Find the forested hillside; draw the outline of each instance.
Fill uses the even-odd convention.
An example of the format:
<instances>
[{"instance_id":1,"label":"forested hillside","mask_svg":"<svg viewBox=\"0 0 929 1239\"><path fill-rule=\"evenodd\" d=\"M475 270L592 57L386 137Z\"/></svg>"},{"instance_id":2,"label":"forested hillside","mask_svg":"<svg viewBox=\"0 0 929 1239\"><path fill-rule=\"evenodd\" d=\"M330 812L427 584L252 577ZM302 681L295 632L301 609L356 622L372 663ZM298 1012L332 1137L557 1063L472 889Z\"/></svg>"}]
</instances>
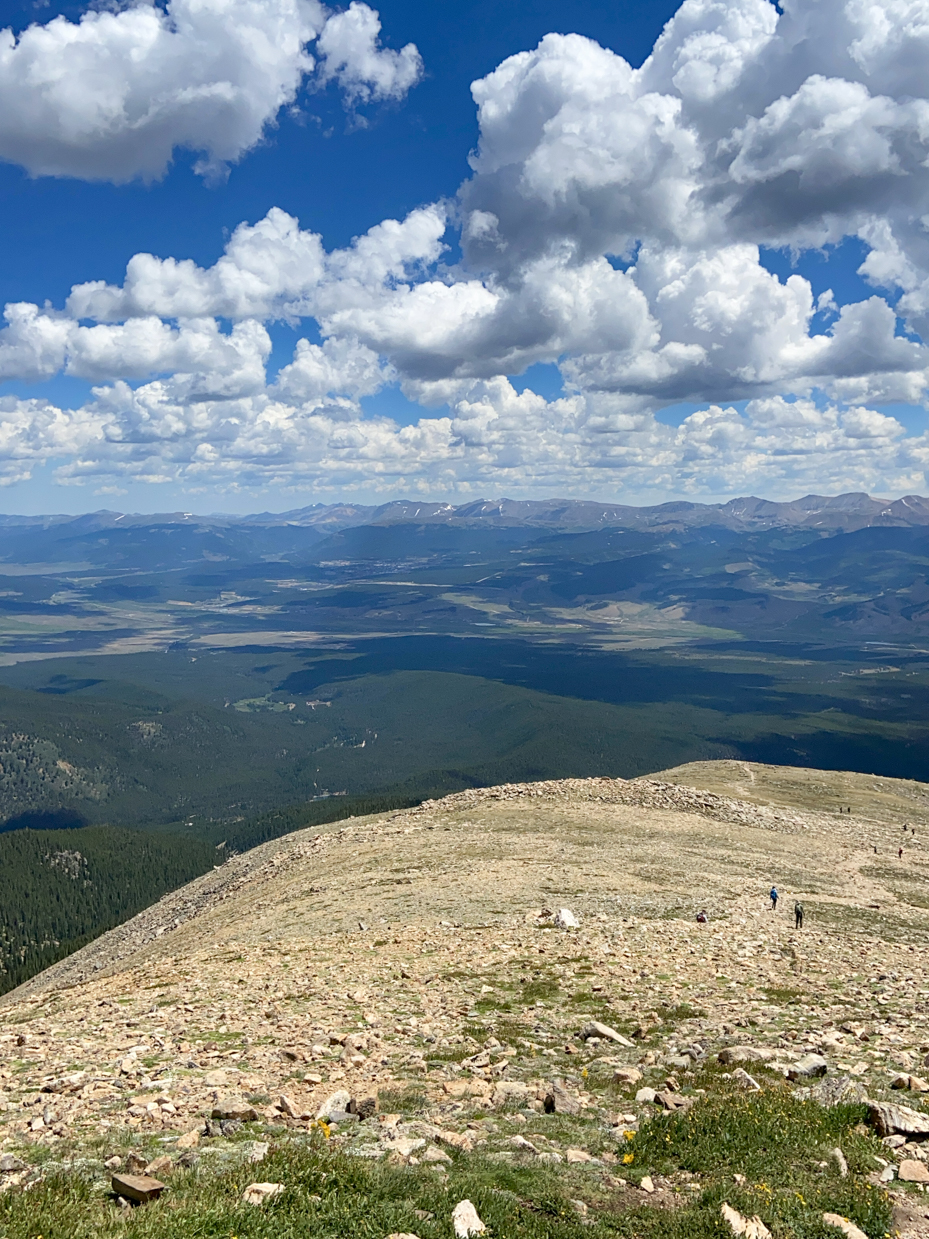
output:
<instances>
[{"instance_id":1,"label":"forested hillside","mask_svg":"<svg viewBox=\"0 0 929 1239\"><path fill-rule=\"evenodd\" d=\"M163 894L205 871L222 856L211 843L164 834L147 834L113 826L51 831L20 830L0 835L0 992L4 992L160 898Z\"/></svg>"}]
</instances>

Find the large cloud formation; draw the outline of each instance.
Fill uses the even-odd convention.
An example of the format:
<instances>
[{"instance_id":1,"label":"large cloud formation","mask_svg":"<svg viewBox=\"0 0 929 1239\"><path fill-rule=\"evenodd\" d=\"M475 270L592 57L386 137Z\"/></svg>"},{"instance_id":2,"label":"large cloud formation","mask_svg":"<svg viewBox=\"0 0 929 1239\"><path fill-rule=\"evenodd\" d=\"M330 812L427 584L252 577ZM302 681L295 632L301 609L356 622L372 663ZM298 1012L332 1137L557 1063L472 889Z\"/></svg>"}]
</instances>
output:
<instances>
[{"instance_id":1,"label":"large cloud formation","mask_svg":"<svg viewBox=\"0 0 929 1239\"><path fill-rule=\"evenodd\" d=\"M420 55L412 43L399 52L379 47L380 24L376 12L356 0L346 12L331 14L319 0L170 0L164 9L143 2L115 12L90 11L75 24L60 16L43 25L32 24L16 39L10 29L0 31L0 159L20 164L33 175L59 175L124 182L139 177L149 180L163 176L176 147L200 153L198 171L216 176L258 142L264 130L285 104L292 103L304 79L317 67L306 46L316 40L319 82L338 81L350 102L402 98L422 74Z\"/></svg>"},{"instance_id":2,"label":"large cloud formation","mask_svg":"<svg viewBox=\"0 0 929 1239\"><path fill-rule=\"evenodd\" d=\"M8 397L0 406L0 433L8 479L26 477L36 462L68 456L60 480L180 479L192 487L267 485L443 494L470 491L719 494L756 489L772 495L802 488L926 489L929 435L911 435L872 404L925 401L929 385L929 352L920 339L929 326L929 14L924 0L785 0L780 12L766 0L685 0L640 69L580 35L550 35L473 85L481 139L458 199L377 224L346 249L326 252L319 237L279 210L237 229L214 267L138 253L120 286L95 282L75 287L62 310L9 304L0 338L0 376L39 379L62 371L98 382L92 401L77 412ZM352 99L402 94L419 69L405 52L378 61L376 15L357 4L329 21L316 44ZM874 295L841 308L797 274L782 282L760 262L760 246L816 248L856 236L867 249L861 270ZM411 426L363 415L360 400L390 382L436 413ZM291 364L268 382L269 321L314 319L323 343L300 340ZM556 401L516 389L508 378L539 362L559 365L567 394ZM684 400L706 406L674 427L654 417L663 406ZM448 265L447 230L460 233L462 260Z\"/></svg>"}]
</instances>

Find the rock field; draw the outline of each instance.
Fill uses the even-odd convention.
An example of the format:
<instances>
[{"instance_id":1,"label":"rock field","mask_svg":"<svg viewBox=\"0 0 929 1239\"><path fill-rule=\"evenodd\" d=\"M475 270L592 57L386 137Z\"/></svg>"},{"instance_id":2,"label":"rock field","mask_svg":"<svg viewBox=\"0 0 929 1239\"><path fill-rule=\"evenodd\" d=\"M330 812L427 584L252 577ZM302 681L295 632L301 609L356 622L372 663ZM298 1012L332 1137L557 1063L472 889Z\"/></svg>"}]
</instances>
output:
<instances>
[{"instance_id":1,"label":"rock field","mask_svg":"<svg viewBox=\"0 0 929 1239\"><path fill-rule=\"evenodd\" d=\"M700 763L656 778L571 780L468 791L406 811L293 834L235 858L0 1000L0 1190L30 1183L38 1157L84 1149L128 1173L169 1173L174 1163L221 1154L244 1124L256 1123L246 1155L260 1161L263 1132L321 1130L352 1153L444 1167L451 1151L479 1150L500 1160L542 1159L667 1208L687 1194L685 1182L632 1180L624 1176L624 1145L649 1112L693 1107L710 1072L750 1091L777 1083L821 1102L865 1098L885 1149L872 1178L898 1196L897 1232L912 1239L929 1237L929 832L929 802L918 785L809 771L776 779L773 768L734 763ZM804 903L805 927L794 929L794 901ZM161 1150L161 1160L126 1153L134 1147ZM734 787L753 789L754 801L728 794ZM775 912L766 894L773 882L781 895Z\"/></svg>"}]
</instances>

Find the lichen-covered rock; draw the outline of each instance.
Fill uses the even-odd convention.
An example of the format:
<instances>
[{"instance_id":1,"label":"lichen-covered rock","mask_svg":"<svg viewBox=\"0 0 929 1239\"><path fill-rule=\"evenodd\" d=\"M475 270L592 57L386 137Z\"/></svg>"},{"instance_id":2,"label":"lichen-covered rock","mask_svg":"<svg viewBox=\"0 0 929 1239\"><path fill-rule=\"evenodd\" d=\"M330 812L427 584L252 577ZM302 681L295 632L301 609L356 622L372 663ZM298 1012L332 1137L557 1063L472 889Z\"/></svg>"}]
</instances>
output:
<instances>
[{"instance_id":1,"label":"lichen-covered rock","mask_svg":"<svg viewBox=\"0 0 929 1239\"><path fill-rule=\"evenodd\" d=\"M820 1055L811 1053L803 1056L788 1067L787 1075L789 1079L794 1080L824 1076L828 1069L828 1064L826 1059Z\"/></svg>"}]
</instances>

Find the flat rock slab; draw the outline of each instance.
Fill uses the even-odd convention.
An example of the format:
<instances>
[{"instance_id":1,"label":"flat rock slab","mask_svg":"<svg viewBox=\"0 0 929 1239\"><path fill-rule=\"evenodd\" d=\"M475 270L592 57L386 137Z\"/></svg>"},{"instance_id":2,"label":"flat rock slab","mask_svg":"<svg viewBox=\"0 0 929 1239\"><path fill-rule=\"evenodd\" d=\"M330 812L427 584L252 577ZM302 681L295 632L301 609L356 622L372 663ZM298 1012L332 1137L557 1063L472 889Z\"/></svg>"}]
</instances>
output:
<instances>
[{"instance_id":1,"label":"flat rock slab","mask_svg":"<svg viewBox=\"0 0 929 1239\"><path fill-rule=\"evenodd\" d=\"M686 1109L693 1105L694 1101L693 1097L687 1097L669 1090L657 1092L655 1096L655 1102L665 1109L669 1111L681 1109Z\"/></svg>"},{"instance_id":2,"label":"flat rock slab","mask_svg":"<svg viewBox=\"0 0 929 1239\"><path fill-rule=\"evenodd\" d=\"M806 1095L811 1099L828 1108L839 1104L868 1102L867 1091L864 1085L848 1076L840 1076L821 1080L805 1090L797 1090L796 1096L800 1097Z\"/></svg>"},{"instance_id":3,"label":"flat rock slab","mask_svg":"<svg viewBox=\"0 0 929 1239\"><path fill-rule=\"evenodd\" d=\"M220 1098L212 1108L211 1117L217 1120L248 1122L260 1121L261 1116L256 1108L244 1098L232 1097Z\"/></svg>"},{"instance_id":4,"label":"flat rock slab","mask_svg":"<svg viewBox=\"0 0 929 1239\"><path fill-rule=\"evenodd\" d=\"M811 1053L802 1057L789 1066L787 1074L789 1079L794 1080L824 1076L828 1068L827 1060L820 1055Z\"/></svg>"},{"instance_id":5,"label":"flat rock slab","mask_svg":"<svg viewBox=\"0 0 929 1239\"><path fill-rule=\"evenodd\" d=\"M637 1069L633 1067L624 1067L616 1070L613 1077L614 1082L618 1084L636 1084L642 1077L642 1073Z\"/></svg>"},{"instance_id":6,"label":"flat rock slab","mask_svg":"<svg viewBox=\"0 0 929 1239\"><path fill-rule=\"evenodd\" d=\"M157 1198L166 1188L166 1184L152 1177L141 1175L114 1174L111 1179L112 1190L118 1195L138 1203L145 1203Z\"/></svg>"},{"instance_id":7,"label":"flat rock slab","mask_svg":"<svg viewBox=\"0 0 929 1239\"><path fill-rule=\"evenodd\" d=\"M529 1090L527 1085L518 1081L502 1081L495 1087L491 1097L491 1103L495 1106L501 1106L508 1102L525 1100L528 1096Z\"/></svg>"},{"instance_id":8,"label":"flat rock slab","mask_svg":"<svg viewBox=\"0 0 929 1239\"><path fill-rule=\"evenodd\" d=\"M899 1134L909 1136L929 1136L929 1115L895 1103L879 1102L871 1102L869 1106L869 1118L881 1136Z\"/></svg>"},{"instance_id":9,"label":"flat rock slab","mask_svg":"<svg viewBox=\"0 0 929 1239\"><path fill-rule=\"evenodd\" d=\"M386 1133L382 1133L382 1142L387 1149L398 1154L402 1157L407 1157L425 1146L426 1142L423 1138L396 1136L392 1138Z\"/></svg>"},{"instance_id":10,"label":"flat rock slab","mask_svg":"<svg viewBox=\"0 0 929 1239\"><path fill-rule=\"evenodd\" d=\"M729 1046L720 1051L718 1055L718 1061L722 1064L728 1064L746 1062L766 1062L776 1057L776 1050L764 1047L742 1046Z\"/></svg>"},{"instance_id":11,"label":"flat rock slab","mask_svg":"<svg viewBox=\"0 0 929 1239\"><path fill-rule=\"evenodd\" d=\"M255 1206L261 1206L274 1197L284 1192L286 1186L282 1183L258 1182L248 1185L245 1189L242 1196L242 1202Z\"/></svg>"},{"instance_id":12,"label":"flat rock slab","mask_svg":"<svg viewBox=\"0 0 929 1239\"><path fill-rule=\"evenodd\" d=\"M633 1043L615 1030L599 1021L594 1020L589 1022L582 1030L580 1036L586 1040L592 1037L614 1041L629 1048L633 1048Z\"/></svg>"}]
</instances>

